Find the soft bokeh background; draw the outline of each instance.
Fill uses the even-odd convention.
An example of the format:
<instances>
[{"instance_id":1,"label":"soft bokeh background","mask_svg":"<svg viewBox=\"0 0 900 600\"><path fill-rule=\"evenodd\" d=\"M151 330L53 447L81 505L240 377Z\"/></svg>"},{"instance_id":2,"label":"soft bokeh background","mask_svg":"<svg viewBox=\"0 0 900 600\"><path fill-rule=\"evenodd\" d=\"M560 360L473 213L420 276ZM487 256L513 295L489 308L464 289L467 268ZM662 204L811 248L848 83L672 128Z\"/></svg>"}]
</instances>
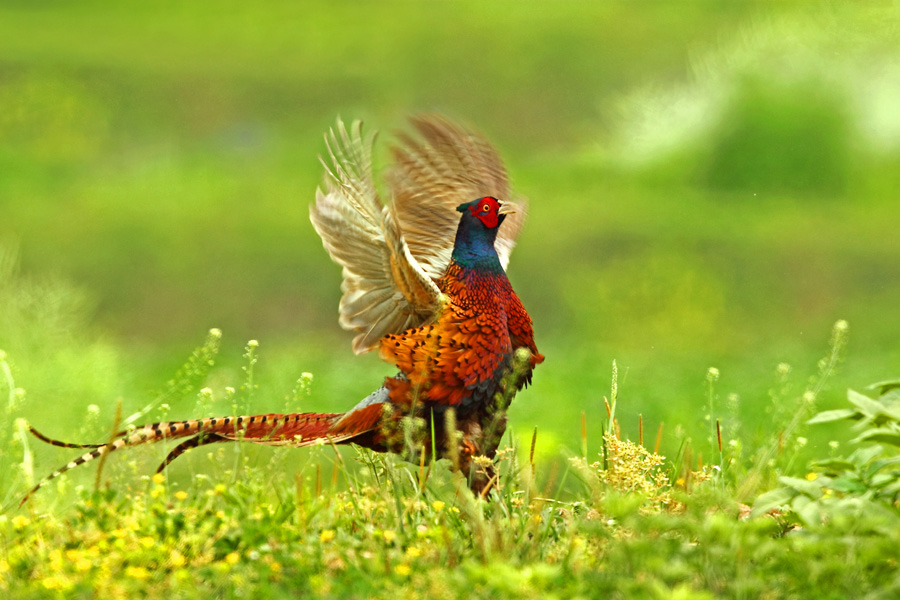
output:
<instances>
[{"instance_id":1,"label":"soft bokeh background","mask_svg":"<svg viewBox=\"0 0 900 600\"><path fill-rule=\"evenodd\" d=\"M745 444L772 428L773 406L801 394L838 318L850 321L851 340L842 369L820 400L822 408L839 404L845 388L899 375L900 325L900 50L897 3L617 2L283 2L81 2L5 2L0 11L0 347L7 353L16 385L26 390L20 413L55 436L70 437L92 403L102 411L94 432L105 431L117 397L130 412L146 404L212 326L225 331L222 363L209 380L217 397L239 377L241 347L251 337L261 341L254 412L281 411L300 372L315 373L312 396L300 409L339 410L368 393L390 369L374 356L354 357L336 318L340 279L307 219L321 171L322 134L339 115L382 131L378 157L411 111L441 110L484 132L504 154L517 192L531 199L531 214L508 273L534 320L545 363L513 406L512 425L524 437L540 425L539 452L548 457L579 448L581 412L597 441L614 358L619 366L620 416L625 433L634 436L639 412L652 430L665 421L668 446L708 434L706 369L717 367L716 413ZM173 405L169 417L198 416L193 403ZM792 365L787 385L775 373L779 363ZM827 433L812 432L813 444L827 443Z\"/></svg>"}]
</instances>

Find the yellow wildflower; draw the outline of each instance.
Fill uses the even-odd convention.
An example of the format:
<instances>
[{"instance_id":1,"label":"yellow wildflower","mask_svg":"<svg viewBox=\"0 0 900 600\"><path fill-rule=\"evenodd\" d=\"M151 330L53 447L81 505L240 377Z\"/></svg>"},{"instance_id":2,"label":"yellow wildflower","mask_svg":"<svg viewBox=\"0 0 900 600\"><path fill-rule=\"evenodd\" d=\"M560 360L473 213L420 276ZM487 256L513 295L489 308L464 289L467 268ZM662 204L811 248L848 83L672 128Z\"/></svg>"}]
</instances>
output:
<instances>
[{"instance_id":1,"label":"yellow wildflower","mask_svg":"<svg viewBox=\"0 0 900 600\"><path fill-rule=\"evenodd\" d=\"M324 530L320 533L320 542L326 543L334 539L335 535L335 531L328 529Z\"/></svg>"},{"instance_id":2,"label":"yellow wildflower","mask_svg":"<svg viewBox=\"0 0 900 600\"><path fill-rule=\"evenodd\" d=\"M93 566L93 564L91 560L82 557L76 560L74 564L76 571L81 572L89 571Z\"/></svg>"},{"instance_id":3,"label":"yellow wildflower","mask_svg":"<svg viewBox=\"0 0 900 600\"><path fill-rule=\"evenodd\" d=\"M445 507L445 503L444 502L439 500L435 500L432 504L433 509L436 511L440 511Z\"/></svg>"},{"instance_id":4,"label":"yellow wildflower","mask_svg":"<svg viewBox=\"0 0 900 600\"><path fill-rule=\"evenodd\" d=\"M149 576L149 572L146 568L138 566L128 566L125 570L125 575L132 578L142 580L146 580Z\"/></svg>"},{"instance_id":5,"label":"yellow wildflower","mask_svg":"<svg viewBox=\"0 0 900 600\"><path fill-rule=\"evenodd\" d=\"M15 515L11 520L12 525L17 529L21 529L25 527L30 524L30 519L23 515Z\"/></svg>"},{"instance_id":6,"label":"yellow wildflower","mask_svg":"<svg viewBox=\"0 0 900 600\"><path fill-rule=\"evenodd\" d=\"M397 575L403 576L407 576L411 573L411 568L405 564L399 564L395 566L394 570Z\"/></svg>"},{"instance_id":7,"label":"yellow wildflower","mask_svg":"<svg viewBox=\"0 0 900 600\"><path fill-rule=\"evenodd\" d=\"M150 536L146 536L139 540L140 544L145 548L152 548L155 544L155 539Z\"/></svg>"},{"instance_id":8,"label":"yellow wildflower","mask_svg":"<svg viewBox=\"0 0 900 600\"><path fill-rule=\"evenodd\" d=\"M173 567L179 567L183 566L186 562L185 556L177 550L172 550L169 561Z\"/></svg>"},{"instance_id":9,"label":"yellow wildflower","mask_svg":"<svg viewBox=\"0 0 900 600\"><path fill-rule=\"evenodd\" d=\"M240 559L240 555L236 552L230 552L224 559L227 563L231 565L235 565Z\"/></svg>"},{"instance_id":10,"label":"yellow wildflower","mask_svg":"<svg viewBox=\"0 0 900 600\"><path fill-rule=\"evenodd\" d=\"M64 563L62 553L59 549L54 549L50 551L48 556L51 569L54 571L62 571Z\"/></svg>"},{"instance_id":11,"label":"yellow wildflower","mask_svg":"<svg viewBox=\"0 0 900 600\"><path fill-rule=\"evenodd\" d=\"M49 576L42 579L42 585L49 590L64 590L72 587L72 584L64 578L59 576Z\"/></svg>"},{"instance_id":12,"label":"yellow wildflower","mask_svg":"<svg viewBox=\"0 0 900 600\"><path fill-rule=\"evenodd\" d=\"M188 497L188 493L184 490L180 490L175 493L175 498L180 501L184 501Z\"/></svg>"},{"instance_id":13,"label":"yellow wildflower","mask_svg":"<svg viewBox=\"0 0 900 600\"><path fill-rule=\"evenodd\" d=\"M390 543L391 542L396 538L396 533L392 530L385 530L383 533L384 540Z\"/></svg>"},{"instance_id":14,"label":"yellow wildflower","mask_svg":"<svg viewBox=\"0 0 900 600\"><path fill-rule=\"evenodd\" d=\"M162 473L157 473L152 476L152 481L158 485L164 484L165 480L165 475Z\"/></svg>"},{"instance_id":15,"label":"yellow wildflower","mask_svg":"<svg viewBox=\"0 0 900 600\"><path fill-rule=\"evenodd\" d=\"M809 472L805 477L808 481L813 481L817 479L818 478L818 474L813 472Z\"/></svg>"}]
</instances>

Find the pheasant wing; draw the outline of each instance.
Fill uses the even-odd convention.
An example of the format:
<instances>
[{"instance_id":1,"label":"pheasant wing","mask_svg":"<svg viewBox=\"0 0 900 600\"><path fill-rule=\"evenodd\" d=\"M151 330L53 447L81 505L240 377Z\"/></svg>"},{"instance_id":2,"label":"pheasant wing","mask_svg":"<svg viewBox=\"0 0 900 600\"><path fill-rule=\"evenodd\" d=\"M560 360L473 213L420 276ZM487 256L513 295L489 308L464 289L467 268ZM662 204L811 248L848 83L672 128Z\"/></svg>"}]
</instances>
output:
<instances>
[{"instance_id":1,"label":"pheasant wing","mask_svg":"<svg viewBox=\"0 0 900 600\"><path fill-rule=\"evenodd\" d=\"M400 332L431 320L441 311L442 299L440 291L410 252L397 221L383 206L378 197L372 175L371 150L375 135L363 138L360 121L354 122L349 131L339 119L336 126L325 136L332 165L326 164L325 190L318 189L315 203L311 208L311 220L333 260L342 266L343 280L339 322L343 328L360 332L353 341L353 349L357 354L371 350L385 334Z\"/></svg>"},{"instance_id":2,"label":"pheasant wing","mask_svg":"<svg viewBox=\"0 0 900 600\"><path fill-rule=\"evenodd\" d=\"M411 253L429 276L436 279L443 275L450 261L459 215L455 210L458 205L485 196L493 196L503 200L512 200L506 170L496 150L482 137L438 115L426 115L413 118L412 122L419 134L419 139L406 135L400 137L401 144L392 150L396 164L388 175L393 196L391 211L398 223ZM498 233L495 247L505 270L512 250L526 217L526 202L517 198L518 210L508 215Z\"/></svg>"}]
</instances>

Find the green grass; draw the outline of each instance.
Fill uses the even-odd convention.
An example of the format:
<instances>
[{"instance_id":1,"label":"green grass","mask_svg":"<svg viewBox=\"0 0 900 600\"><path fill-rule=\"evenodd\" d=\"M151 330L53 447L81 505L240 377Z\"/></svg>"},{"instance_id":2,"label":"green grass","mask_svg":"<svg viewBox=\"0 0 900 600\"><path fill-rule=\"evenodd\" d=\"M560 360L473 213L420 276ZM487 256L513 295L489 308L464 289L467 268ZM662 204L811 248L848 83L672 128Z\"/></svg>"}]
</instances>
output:
<instances>
[{"instance_id":1,"label":"green grass","mask_svg":"<svg viewBox=\"0 0 900 600\"><path fill-rule=\"evenodd\" d=\"M22 510L14 508L19 496L45 468L46 458L73 454L36 444L20 423L27 395L12 377L7 355L0 357L5 421L16 426L0 436L0 457L13 468L2 473L6 508L0 516L0 589L8 598L115 598L134 593L146 597L383 597L399 594L410 598L615 597L891 597L900 587L896 577L897 473L894 469L900 437L896 382L881 385L879 400L850 392L850 408L822 413L814 421L860 423L852 454L836 442L811 470L795 455L808 441L800 434L845 345L847 329L843 321L835 326L831 349L799 396L782 396L768 436L754 444L716 402L717 371L707 373L708 439L694 443L684 439L668 460L635 443L617 438L608 419L603 438L581 437L585 452L561 463L538 459L512 435L496 460L501 482L485 499L472 497L463 479L443 462L421 467L369 451L321 446L298 450L231 447L194 451L159 476L149 477L151 465L167 453L164 445L119 453L101 468L96 489L86 468L43 487ZM165 418L188 403L207 413L224 382L214 376L219 334L215 332L148 405L144 420ZM249 344L239 379L227 381L224 397L236 411L272 399L273 390L256 383L256 344ZM617 420L633 417L615 371L608 399ZM95 408L77 434L99 439L104 428ZM308 396L310 377L305 375L286 399L293 406ZM716 439L716 421L734 438ZM782 393L792 376L781 367ZM760 497L753 514L745 503Z\"/></svg>"},{"instance_id":2,"label":"green grass","mask_svg":"<svg viewBox=\"0 0 900 600\"><path fill-rule=\"evenodd\" d=\"M6 352L0 376L0 499L10 508L35 478L72 457L20 435L19 418L57 438L89 441L107 438L119 401L126 417L151 406L148 420L232 413L347 410L392 371L374 356L354 357L335 319L341 279L308 222L307 209L321 174L322 134L338 114L382 131L375 159L383 166L392 132L415 110L446 111L485 132L505 156L516 190L530 199L531 215L511 261L509 276L534 320L538 347L548 358L512 405L506 486L491 503L475 503L442 464L420 486L418 467L346 450L340 463L332 451L229 448L193 452L172 465L164 485L146 479L165 448L144 448L110 458L97 493L92 470L76 471L40 492L26 509L0 513L0 592L9 597L234 596L246 589L265 596L688 597L894 596L896 511L867 474L866 456L855 455L847 472L824 472L812 464L852 455L855 431L845 421L804 424L818 410L847 408L846 391L898 375L900 330L896 192L900 170L895 6L834 2L824 6L757 2L635 3L368 3L227 3L214 13L197 4L9 3L0 8L0 350ZM619 369L616 413L622 437L652 445L661 424L663 467L683 510L654 511L570 463L570 456L601 462L613 360ZM189 389L168 385L197 341L213 326L224 332L215 366ZM738 520L739 506L771 492L784 514ZM837 365L821 375L833 325L843 319L851 325ZM723 468L687 491L677 480L701 462ZM248 339L259 339L252 386L246 386L244 348ZM816 497L815 483L837 479L843 505ZM536 480L531 482L528 455L536 425ZM711 433L720 420L725 457ZM818 472L800 496L792 486ZM813 388L814 406L801 400Z\"/></svg>"}]
</instances>

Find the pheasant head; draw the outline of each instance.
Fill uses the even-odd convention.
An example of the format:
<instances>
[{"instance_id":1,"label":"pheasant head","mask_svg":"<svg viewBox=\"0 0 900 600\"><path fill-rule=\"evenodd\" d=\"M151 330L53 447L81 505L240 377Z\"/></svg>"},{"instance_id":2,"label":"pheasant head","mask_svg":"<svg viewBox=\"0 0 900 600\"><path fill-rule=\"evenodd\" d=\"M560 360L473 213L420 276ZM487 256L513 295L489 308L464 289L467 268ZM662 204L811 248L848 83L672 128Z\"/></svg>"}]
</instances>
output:
<instances>
[{"instance_id":1,"label":"pheasant head","mask_svg":"<svg viewBox=\"0 0 900 600\"><path fill-rule=\"evenodd\" d=\"M496 240L498 231L508 214L515 212L516 204L503 202L491 196L486 196L460 205L456 208L462 215L459 221L452 257L457 262L463 266L473 267L477 266L486 267L494 271L503 271L494 245Z\"/></svg>"}]
</instances>

